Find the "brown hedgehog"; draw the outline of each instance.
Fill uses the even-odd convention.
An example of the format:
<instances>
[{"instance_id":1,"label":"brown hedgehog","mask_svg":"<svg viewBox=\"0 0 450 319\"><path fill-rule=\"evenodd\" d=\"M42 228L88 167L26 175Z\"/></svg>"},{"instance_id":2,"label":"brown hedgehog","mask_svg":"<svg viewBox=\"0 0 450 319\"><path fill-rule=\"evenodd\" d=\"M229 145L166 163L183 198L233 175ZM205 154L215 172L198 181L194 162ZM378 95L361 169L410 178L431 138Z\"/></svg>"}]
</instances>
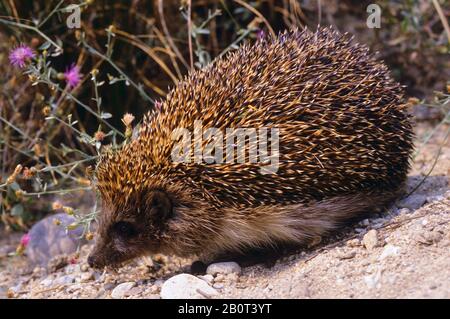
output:
<instances>
[{"instance_id":1,"label":"brown hedgehog","mask_svg":"<svg viewBox=\"0 0 450 319\"><path fill-rule=\"evenodd\" d=\"M244 45L224 58L217 59L204 69L193 71L169 93L160 110L145 117L136 138L119 150L105 152L96 168L96 184L103 200L96 245L88 259L90 265L97 267L109 265L116 266L129 259L145 254L160 253L199 257L207 262L222 252L244 251L257 247L276 247L286 244L300 245L331 232L351 219L386 207L398 196L407 175L412 147L412 129L400 85L391 79L386 66L372 57L365 46L351 43L351 39L329 28L322 28L315 32L294 30L261 40L252 45ZM199 120L203 129L216 128L223 132L230 128L278 129L278 133L270 136L267 148L272 151L270 158L277 157L276 172L263 172L268 160L251 161L249 154L256 149L244 143L244 161L237 161L237 152L225 162L212 162L205 158L195 158L193 150L197 147L204 155L213 138L207 136L199 143L188 139L189 151L184 161L173 161L173 153L181 142L172 136L178 127L193 133ZM250 142L252 136L245 136L243 142ZM220 143L213 156L220 154Z\"/></svg>"}]
</instances>

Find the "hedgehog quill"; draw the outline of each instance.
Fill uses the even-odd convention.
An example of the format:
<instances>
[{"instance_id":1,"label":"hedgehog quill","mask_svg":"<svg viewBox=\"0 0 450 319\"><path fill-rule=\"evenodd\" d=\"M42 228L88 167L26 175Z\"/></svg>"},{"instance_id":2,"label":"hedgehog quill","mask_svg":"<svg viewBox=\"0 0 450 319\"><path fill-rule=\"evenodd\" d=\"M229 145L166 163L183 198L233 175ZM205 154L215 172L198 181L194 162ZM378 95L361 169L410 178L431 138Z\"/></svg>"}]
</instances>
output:
<instances>
[{"instance_id":1,"label":"hedgehog quill","mask_svg":"<svg viewBox=\"0 0 450 319\"><path fill-rule=\"evenodd\" d=\"M87 262L94 267L115 266L127 260L146 254L161 253L196 257L205 262L213 260L217 254L287 244L301 245L336 230L350 220L365 213L378 211L390 205L400 195L407 175L413 144L413 133L401 86L392 79L386 66L371 56L365 46L352 43L351 39L329 28L320 28L317 32L294 30L260 40L253 45L246 44L223 58L217 59L204 69L193 71L170 92L158 111L151 112L143 119L138 136L119 150L104 152L96 168L96 186L102 198L102 211L98 217L99 226L96 244ZM201 121L205 127L225 128L277 128L279 132L279 155L278 168L276 174L261 174L261 162L207 163L203 161L173 162L170 155L177 142L170 136L178 126L194 131L194 121ZM204 148L208 141L204 140L200 146Z\"/></svg>"}]
</instances>

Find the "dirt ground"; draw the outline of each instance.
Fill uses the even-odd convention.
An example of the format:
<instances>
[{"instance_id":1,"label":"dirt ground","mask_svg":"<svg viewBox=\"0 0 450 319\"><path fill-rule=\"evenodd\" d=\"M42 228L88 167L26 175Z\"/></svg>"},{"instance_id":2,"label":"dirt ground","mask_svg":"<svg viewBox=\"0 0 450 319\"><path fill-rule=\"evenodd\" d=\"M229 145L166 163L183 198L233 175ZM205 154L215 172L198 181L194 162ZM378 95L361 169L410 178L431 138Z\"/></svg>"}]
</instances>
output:
<instances>
[{"instance_id":1,"label":"dirt ground","mask_svg":"<svg viewBox=\"0 0 450 319\"><path fill-rule=\"evenodd\" d=\"M410 191L414 188L434 164L434 159L442 145L441 154L431 175L409 199L400 203L386 212L360 222L327 239L317 246L279 259L272 268L261 265L244 268L239 275L217 275L209 282L218 292L217 298L450 298L450 143L443 144L443 139L449 127L443 126L415 159L408 183ZM31 267L25 257L8 257L8 253L15 250L22 234L6 234L2 232L0 236L0 298L111 298L112 292L120 283L131 282L130 289L123 293L122 298L160 298L161 287L165 280L179 273L186 272L191 261L174 257L158 256L134 261L117 271L92 271L85 261L91 245L83 246L77 261L71 264L70 257L63 256L58 260L53 260L49 268ZM419 124L417 128L418 142L433 128L428 124Z\"/></svg>"}]
</instances>

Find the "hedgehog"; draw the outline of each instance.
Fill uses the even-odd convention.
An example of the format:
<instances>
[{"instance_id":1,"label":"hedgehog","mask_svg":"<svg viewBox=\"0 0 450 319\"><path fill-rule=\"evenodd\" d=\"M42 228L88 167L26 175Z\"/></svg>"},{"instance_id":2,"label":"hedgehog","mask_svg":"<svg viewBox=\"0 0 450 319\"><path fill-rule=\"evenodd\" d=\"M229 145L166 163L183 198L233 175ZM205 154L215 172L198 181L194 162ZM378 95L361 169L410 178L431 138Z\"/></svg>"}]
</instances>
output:
<instances>
[{"instance_id":1,"label":"hedgehog","mask_svg":"<svg viewBox=\"0 0 450 319\"><path fill-rule=\"evenodd\" d=\"M95 168L95 184L101 199L101 212L97 215L98 227L96 243L87 261L92 267L117 266L136 257L159 253L184 257L195 257L207 263L223 253L245 252L254 248L279 247L286 245L301 246L329 234L358 217L385 209L401 195L410 164L413 133L402 86L391 78L387 67L370 53L368 47L354 42L353 38L330 27L321 27L316 31L293 29L246 44L222 57L216 59L203 69L194 70L175 86L157 110L150 111L141 122L137 136L121 147L104 151ZM278 133L270 136L267 148L276 151L270 155L278 158L276 172L263 172L268 161L250 161L250 154L255 148L253 143L244 144L244 160L237 161L237 151L227 162L212 162L205 158L195 158L195 149L205 152L212 142L211 135L202 140L186 139L188 148L183 161L173 161L173 152L181 143L172 135L179 127L194 133L198 120L204 128L215 128L221 132L236 128L276 129ZM243 142L250 142L250 136L245 136ZM221 145L213 153L219 155ZM279 144L271 143L276 137Z\"/></svg>"}]
</instances>

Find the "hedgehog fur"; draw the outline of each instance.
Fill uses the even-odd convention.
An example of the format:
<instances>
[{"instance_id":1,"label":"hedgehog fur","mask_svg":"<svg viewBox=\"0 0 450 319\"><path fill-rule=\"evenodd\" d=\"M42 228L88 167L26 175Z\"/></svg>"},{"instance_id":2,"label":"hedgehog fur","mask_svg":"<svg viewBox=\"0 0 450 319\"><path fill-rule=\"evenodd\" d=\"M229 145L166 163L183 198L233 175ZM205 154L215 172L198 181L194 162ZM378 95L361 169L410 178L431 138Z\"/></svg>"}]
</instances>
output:
<instances>
[{"instance_id":1,"label":"hedgehog fur","mask_svg":"<svg viewBox=\"0 0 450 319\"><path fill-rule=\"evenodd\" d=\"M97 266L114 265L139 255L159 252L189 255L211 256L222 251L240 251L253 247L272 246L283 243L302 244L312 238L325 235L356 216L386 207L398 196L408 173L413 133L401 86L392 79L386 66L369 54L367 47L353 43L352 39L329 28L320 28L317 32L293 30L260 40L253 45L246 44L202 69L193 71L169 93L160 110L149 113L141 124L138 137L117 151L108 151L103 154L96 168L96 185L104 202L99 219L99 235L89 263ZM170 157L176 142L170 136L178 126L193 130L195 120L201 120L204 127L226 128L265 127L279 129L279 167L276 174L260 174L260 163L235 163L209 164L204 162L174 163Z\"/></svg>"}]
</instances>

